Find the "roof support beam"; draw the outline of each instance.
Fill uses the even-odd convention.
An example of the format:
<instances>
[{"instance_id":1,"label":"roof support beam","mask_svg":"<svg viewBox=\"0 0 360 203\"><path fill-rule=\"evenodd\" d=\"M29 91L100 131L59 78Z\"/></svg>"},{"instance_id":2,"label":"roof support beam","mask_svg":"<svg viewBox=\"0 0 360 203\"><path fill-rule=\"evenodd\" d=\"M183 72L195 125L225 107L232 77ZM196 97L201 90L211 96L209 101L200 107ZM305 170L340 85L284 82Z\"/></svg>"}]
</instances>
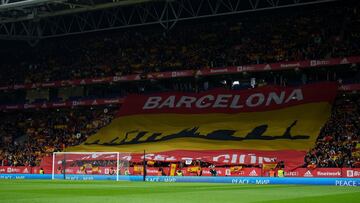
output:
<instances>
[{"instance_id":1,"label":"roof support beam","mask_svg":"<svg viewBox=\"0 0 360 203\"><path fill-rule=\"evenodd\" d=\"M211 17L237 14L265 10L315 4L338 1L336 0L285 0L281 1L277 0L185 0L160 0L156 1L144 0L136 0L139 2L148 2L146 3L125 6L107 7L107 4L92 10L85 7L81 7L77 9L85 9L84 12L71 13L71 10L65 11L62 15L49 16L44 15L40 18L32 20L0 23L0 36L4 38L8 37L13 40L15 35L17 39L29 40L27 39L40 39L57 37L85 33L124 28L156 24L162 25L165 29L172 29L177 22L187 20ZM124 1L115 1L116 4ZM68 11L68 15L64 14Z\"/></svg>"}]
</instances>

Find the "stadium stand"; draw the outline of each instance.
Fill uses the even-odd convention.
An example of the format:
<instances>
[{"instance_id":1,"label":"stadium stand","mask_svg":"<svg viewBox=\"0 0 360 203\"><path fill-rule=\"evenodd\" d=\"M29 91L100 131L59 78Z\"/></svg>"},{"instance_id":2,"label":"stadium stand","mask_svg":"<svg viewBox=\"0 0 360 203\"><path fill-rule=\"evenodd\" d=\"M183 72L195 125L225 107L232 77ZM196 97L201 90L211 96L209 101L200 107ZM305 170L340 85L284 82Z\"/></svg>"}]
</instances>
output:
<instances>
[{"instance_id":1,"label":"stadium stand","mask_svg":"<svg viewBox=\"0 0 360 203\"><path fill-rule=\"evenodd\" d=\"M45 40L35 47L31 48L19 44L5 50L6 54L2 54L1 84L8 84L48 82L58 80L92 78L127 75L133 73L159 72L168 70L193 69L244 65L269 63L283 61L296 61L308 59L324 59L359 55L360 37L358 33L359 13L356 6L352 4L348 6L343 5L312 7L305 10L291 9L280 12L271 12L260 15L247 15L224 21L214 21L180 25L169 31L149 29L122 31L108 33L92 34L86 37L72 37L53 40Z\"/></svg>"},{"instance_id":2,"label":"stadium stand","mask_svg":"<svg viewBox=\"0 0 360 203\"><path fill-rule=\"evenodd\" d=\"M95 133L101 128L107 125L112 119L117 110L113 108L91 108L67 109L59 111L59 109L55 110L16 112L9 112L6 116L2 116L0 126L2 139L0 141L1 150L0 151L0 160L1 166L39 166L42 156L51 156L54 151L61 151L67 146L71 146L76 145L82 142L90 135Z\"/></svg>"},{"instance_id":3,"label":"stadium stand","mask_svg":"<svg viewBox=\"0 0 360 203\"><path fill-rule=\"evenodd\" d=\"M185 23L167 32L153 29L118 31L109 33L91 34L85 36L45 40L35 47L30 48L20 44L15 45L9 49L0 49L1 55L0 80L1 86L20 84L36 83L89 78L100 78L110 76L119 76L176 70L196 70L204 68L218 68L254 64L263 64L287 61L294 61L348 57L360 55L360 16L357 6L338 6L314 6L307 11L292 9L277 13L270 11L262 15L242 15L238 18L221 21L199 22L194 25ZM110 123L118 109L112 106L104 107L80 107L72 108L8 111L2 113L0 124L0 166L39 166L42 157L49 156L55 151L62 151L65 147L78 145L91 135ZM45 99L37 94L29 98L29 90L9 90L1 93L1 104L38 103L45 101L70 101L81 99L121 98L132 93L142 94L171 91L197 92L220 87L231 89L244 89L275 84L284 86L310 83L318 81L337 81L341 84L360 82L360 73L356 64L350 64L344 70L342 65L330 68L324 75L316 70L302 71L296 70L277 72L270 76L265 73L243 74L240 83L234 84L234 78L220 76L192 79L186 78L167 81L138 81L127 84L107 84L72 87L61 96L61 88L35 89L39 92L45 91ZM332 116L322 130L314 148L310 150L304 158L304 167L310 168L319 167L360 167L360 158L358 151L360 129L359 98L340 94L333 108ZM252 83L252 77L256 77L256 85Z\"/></svg>"},{"instance_id":4,"label":"stadium stand","mask_svg":"<svg viewBox=\"0 0 360 203\"><path fill-rule=\"evenodd\" d=\"M39 166L42 156L51 156L54 151L61 151L67 146L73 146L81 143L90 135L94 134L101 128L110 123L117 111L117 108L91 108L86 107L78 109L48 110L17 112L8 112L2 119L0 127L2 137L0 144L1 148L0 159L1 166ZM358 151L360 118L359 113L359 98L340 97L333 108L333 112L331 118L323 128L319 136L314 148L310 150L304 159L305 162L304 167L328 167L332 168L337 167L360 167L360 158ZM26 134L27 139L24 139Z\"/></svg>"},{"instance_id":5,"label":"stadium stand","mask_svg":"<svg viewBox=\"0 0 360 203\"><path fill-rule=\"evenodd\" d=\"M359 107L360 102L359 98L354 99L342 98L335 103L331 117L327 123L326 123L321 132L314 148L309 151L305 158L305 165L309 168L316 166L317 167L331 168L342 167L360 167L360 158L357 149L357 145L359 142L359 136L360 132L359 125L360 120Z\"/></svg>"}]
</instances>

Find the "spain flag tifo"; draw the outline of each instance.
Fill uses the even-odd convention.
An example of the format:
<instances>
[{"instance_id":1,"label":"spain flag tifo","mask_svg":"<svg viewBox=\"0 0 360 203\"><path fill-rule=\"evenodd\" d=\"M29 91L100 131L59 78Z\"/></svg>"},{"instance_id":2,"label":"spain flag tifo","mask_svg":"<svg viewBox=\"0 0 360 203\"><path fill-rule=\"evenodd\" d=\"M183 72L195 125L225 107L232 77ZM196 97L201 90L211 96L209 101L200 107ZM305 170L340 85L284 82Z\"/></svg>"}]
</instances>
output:
<instances>
[{"instance_id":1,"label":"spain flag tifo","mask_svg":"<svg viewBox=\"0 0 360 203\"><path fill-rule=\"evenodd\" d=\"M127 97L116 118L107 126L103 128L80 145L68 148L67 151L109 151L133 153L133 161L140 160L138 154L144 150L149 154L145 157L149 160L170 161L177 161L187 159L199 159L220 164L236 165L243 164L260 164L268 162L283 161L291 165L300 165L307 150L313 147L322 127L330 116L332 103L336 95L337 89L337 83L318 83L293 87L269 86L245 90L233 90L217 89L200 93L164 93L148 95L132 95Z\"/></svg>"}]
</instances>

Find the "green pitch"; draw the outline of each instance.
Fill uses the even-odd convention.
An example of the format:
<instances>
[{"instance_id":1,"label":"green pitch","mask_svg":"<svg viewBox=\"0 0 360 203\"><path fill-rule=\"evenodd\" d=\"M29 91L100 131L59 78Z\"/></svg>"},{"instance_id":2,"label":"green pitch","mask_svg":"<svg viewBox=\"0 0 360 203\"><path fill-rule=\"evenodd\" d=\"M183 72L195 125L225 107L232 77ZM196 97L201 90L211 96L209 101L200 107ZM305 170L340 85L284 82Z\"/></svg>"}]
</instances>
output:
<instances>
[{"instance_id":1,"label":"green pitch","mask_svg":"<svg viewBox=\"0 0 360 203\"><path fill-rule=\"evenodd\" d=\"M351 203L360 202L360 187L313 186L291 185L245 185L202 183L173 183L131 182L99 181L61 181L39 180L0 180L0 202L3 203L69 203L133 203L137 202L142 203L153 202L159 203L164 202L168 203L183 202L225 203L230 202L239 202L243 203L254 202L281 203L293 203L297 202L302 203L320 202L329 203Z\"/></svg>"}]
</instances>

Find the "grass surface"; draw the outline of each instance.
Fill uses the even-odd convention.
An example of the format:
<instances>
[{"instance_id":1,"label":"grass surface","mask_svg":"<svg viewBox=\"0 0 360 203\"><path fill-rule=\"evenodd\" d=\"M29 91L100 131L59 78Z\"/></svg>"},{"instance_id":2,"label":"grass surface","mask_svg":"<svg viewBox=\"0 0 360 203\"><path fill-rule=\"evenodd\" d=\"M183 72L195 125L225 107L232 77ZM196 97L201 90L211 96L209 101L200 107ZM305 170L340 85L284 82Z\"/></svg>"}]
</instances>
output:
<instances>
[{"instance_id":1,"label":"grass surface","mask_svg":"<svg viewBox=\"0 0 360 203\"><path fill-rule=\"evenodd\" d=\"M0 202L9 203L61 203L111 203L116 202L123 203L130 203L137 202L141 203L150 202L154 202L158 203L165 202L169 203L182 202L199 202L214 203L237 202L246 203L250 202L287 203L304 202L347 203L360 202L360 187L319 186L285 185L245 185L202 183L175 183L133 182L97 181L63 181L59 180L55 181L45 180L0 180Z\"/></svg>"}]
</instances>

